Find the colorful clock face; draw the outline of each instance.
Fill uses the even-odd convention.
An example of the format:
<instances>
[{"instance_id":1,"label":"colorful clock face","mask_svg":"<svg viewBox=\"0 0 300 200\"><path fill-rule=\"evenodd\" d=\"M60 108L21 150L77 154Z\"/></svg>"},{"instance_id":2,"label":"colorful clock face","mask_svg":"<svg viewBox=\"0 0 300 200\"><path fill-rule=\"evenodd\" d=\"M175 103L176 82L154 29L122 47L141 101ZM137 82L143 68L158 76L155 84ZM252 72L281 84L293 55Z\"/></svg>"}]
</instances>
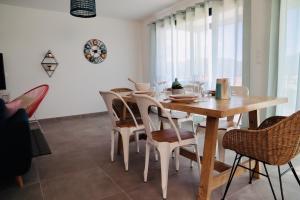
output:
<instances>
[{"instance_id":1,"label":"colorful clock face","mask_svg":"<svg viewBox=\"0 0 300 200\"><path fill-rule=\"evenodd\" d=\"M104 43L101 41L97 39L91 39L85 44L84 49L84 54L87 60L94 64L98 64L102 62L106 59L107 55L107 49Z\"/></svg>"}]
</instances>

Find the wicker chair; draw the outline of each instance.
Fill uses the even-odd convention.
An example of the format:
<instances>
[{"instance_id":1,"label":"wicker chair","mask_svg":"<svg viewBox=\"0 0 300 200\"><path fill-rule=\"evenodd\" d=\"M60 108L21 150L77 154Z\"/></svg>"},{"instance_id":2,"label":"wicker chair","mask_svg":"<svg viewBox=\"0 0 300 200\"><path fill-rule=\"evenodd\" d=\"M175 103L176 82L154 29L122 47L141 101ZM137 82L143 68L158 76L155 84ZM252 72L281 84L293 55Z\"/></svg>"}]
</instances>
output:
<instances>
[{"instance_id":1,"label":"wicker chair","mask_svg":"<svg viewBox=\"0 0 300 200\"><path fill-rule=\"evenodd\" d=\"M224 148L232 150L236 152L236 156L233 165L227 185L222 199L224 199L226 195L237 168L240 164L241 158L245 156L256 161L255 166L260 162L262 162L266 173L265 174L246 168L250 170L250 178L249 183L251 184L253 176L256 173L267 177L269 183L275 200L277 199L265 164L272 165L277 165L278 167L279 178L281 194L282 199L284 199L282 184L282 176L288 171L281 172L280 167L281 165L288 164L290 169L293 173L299 185L300 185L300 181L293 166L291 161L300 151L300 110L289 117L275 116L267 119L255 130L247 130L235 129L226 133L223 138L223 144Z\"/></svg>"}]
</instances>

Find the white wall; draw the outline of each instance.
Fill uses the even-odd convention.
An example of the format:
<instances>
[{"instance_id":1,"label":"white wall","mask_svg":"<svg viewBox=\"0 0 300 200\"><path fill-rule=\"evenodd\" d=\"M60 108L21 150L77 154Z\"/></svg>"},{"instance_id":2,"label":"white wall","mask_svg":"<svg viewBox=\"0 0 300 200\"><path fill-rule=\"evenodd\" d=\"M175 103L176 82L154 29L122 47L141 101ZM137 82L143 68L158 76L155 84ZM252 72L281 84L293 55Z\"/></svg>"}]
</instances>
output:
<instances>
[{"instance_id":1,"label":"white wall","mask_svg":"<svg viewBox=\"0 0 300 200\"><path fill-rule=\"evenodd\" d=\"M98 17L90 19L84 19L72 17L67 13L56 12L3 5L0 4L0 50L4 55L4 61L7 86L12 98L16 97L25 91L39 84L47 83L51 86L48 95L37 111L37 118L48 118L81 114L98 112L106 110L103 102L98 93L99 90L107 90L114 87L121 87L132 86L127 80L128 76L138 80L141 65L140 26L137 22ZM83 54L83 47L86 41L93 38L101 39L106 44L108 51L108 57L102 64L92 64L87 61ZM40 64L44 55L50 48L59 62L57 69L50 79Z\"/></svg>"}]
</instances>

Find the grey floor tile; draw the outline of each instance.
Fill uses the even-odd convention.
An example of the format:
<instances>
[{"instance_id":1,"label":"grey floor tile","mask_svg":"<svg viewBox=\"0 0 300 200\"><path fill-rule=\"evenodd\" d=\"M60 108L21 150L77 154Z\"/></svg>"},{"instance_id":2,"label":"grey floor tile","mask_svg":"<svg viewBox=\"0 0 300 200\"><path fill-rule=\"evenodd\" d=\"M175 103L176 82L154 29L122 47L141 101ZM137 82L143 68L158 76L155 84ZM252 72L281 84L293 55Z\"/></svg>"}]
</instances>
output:
<instances>
[{"instance_id":1,"label":"grey floor tile","mask_svg":"<svg viewBox=\"0 0 300 200\"><path fill-rule=\"evenodd\" d=\"M138 187L141 184L143 184L143 179L141 170L137 171L132 167L131 168L130 167L128 172L125 171L124 168L123 162L119 162L119 160L114 161L116 162L110 163L102 167L103 170L124 190L127 191L134 188Z\"/></svg>"},{"instance_id":2,"label":"grey floor tile","mask_svg":"<svg viewBox=\"0 0 300 200\"><path fill-rule=\"evenodd\" d=\"M102 199L103 200L130 200L127 195L126 195L123 193L115 195Z\"/></svg>"},{"instance_id":3,"label":"grey floor tile","mask_svg":"<svg viewBox=\"0 0 300 200\"><path fill-rule=\"evenodd\" d=\"M31 170L23 176L25 184L24 189L20 189L16 186L14 178L0 181L0 199L7 200L15 199L26 200L37 200L42 199L42 193L46 200L90 199L109 200L157 200L162 199L161 183L160 162L155 161L153 152L151 152L148 176L148 183L143 183L143 176L145 153L145 141L140 141L140 153L136 153L136 148L135 143L130 143L129 172L125 172L122 155L116 155L117 145L115 145L115 162L110 162L110 137L111 123L107 114L88 117L77 117L64 119L44 120L41 123L53 154L34 159ZM173 200L192 200L196 199L199 185L199 171L195 162L193 168L190 168L190 161L182 157L180 159L180 172L175 172L175 159L170 159L168 194L168 199ZM269 200L273 199L267 180L263 177L259 180L255 181L250 186L248 183L248 175L246 174L240 177L235 178L228 193L227 199L232 200ZM297 200L300 195L300 187L290 171L283 178L283 185L286 199L291 200ZM275 189L277 195L279 195L279 188L277 171L277 167L268 167ZM212 192L212 200L219 200L222 196L226 185L223 185ZM231 164L234 157L233 151L226 151L226 162ZM296 171L300 174L300 157L293 160ZM190 129L191 127L189 123L185 123L184 127ZM200 138L200 142L203 143L203 134ZM202 143L199 148L202 149L203 145Z\"/></svg>"},{"instance_id":4,"label":"grey floor tile","mask_svg":"<svg viewBox=\"0 0 300 200\"><path fill-rule=\"evenodd\" d=\"M70 174L68 175L53 179L44 181L42 181L42 186L45 196L47 200L91 200L91 199L95 200L100 199L121 193L121 191L116 184L113 183L110 178L106 176L100 168L92 169Z\"/></svg>"},{"instance_id":5,"label":"grey floor tile","mask_svg":"<svg viewBox=\"0 0 300 200\"><path fill-rule=\"evenodd\" d=\"M40 156L37 160L38 170L40 177L41 180L54 178L56 177L63 176L70 173L79 172L79 171L98 167L96 163L90 157L86 151L73 151L71 152L56 155L52 155L41 157Z\"/></svg>"}]
</instances>

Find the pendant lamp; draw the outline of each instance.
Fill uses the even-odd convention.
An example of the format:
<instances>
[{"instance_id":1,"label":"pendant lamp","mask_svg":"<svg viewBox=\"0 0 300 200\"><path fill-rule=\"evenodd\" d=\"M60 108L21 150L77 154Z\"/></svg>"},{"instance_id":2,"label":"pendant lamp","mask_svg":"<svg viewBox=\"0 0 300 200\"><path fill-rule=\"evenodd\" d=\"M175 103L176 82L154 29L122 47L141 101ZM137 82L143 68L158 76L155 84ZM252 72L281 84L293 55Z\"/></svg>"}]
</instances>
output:
<instances>
[{"instance_id":1,"label":"pendant lamp","mask_svg":"<svg viewBox=\"0 0 300 200\"><path fill-rule=\"evenodd\" d=\"M70 13L72 16L84 18L91 18L96 16L96 5L95 0L71 0L71 4Z\"/></svg>"}]
</instances>

